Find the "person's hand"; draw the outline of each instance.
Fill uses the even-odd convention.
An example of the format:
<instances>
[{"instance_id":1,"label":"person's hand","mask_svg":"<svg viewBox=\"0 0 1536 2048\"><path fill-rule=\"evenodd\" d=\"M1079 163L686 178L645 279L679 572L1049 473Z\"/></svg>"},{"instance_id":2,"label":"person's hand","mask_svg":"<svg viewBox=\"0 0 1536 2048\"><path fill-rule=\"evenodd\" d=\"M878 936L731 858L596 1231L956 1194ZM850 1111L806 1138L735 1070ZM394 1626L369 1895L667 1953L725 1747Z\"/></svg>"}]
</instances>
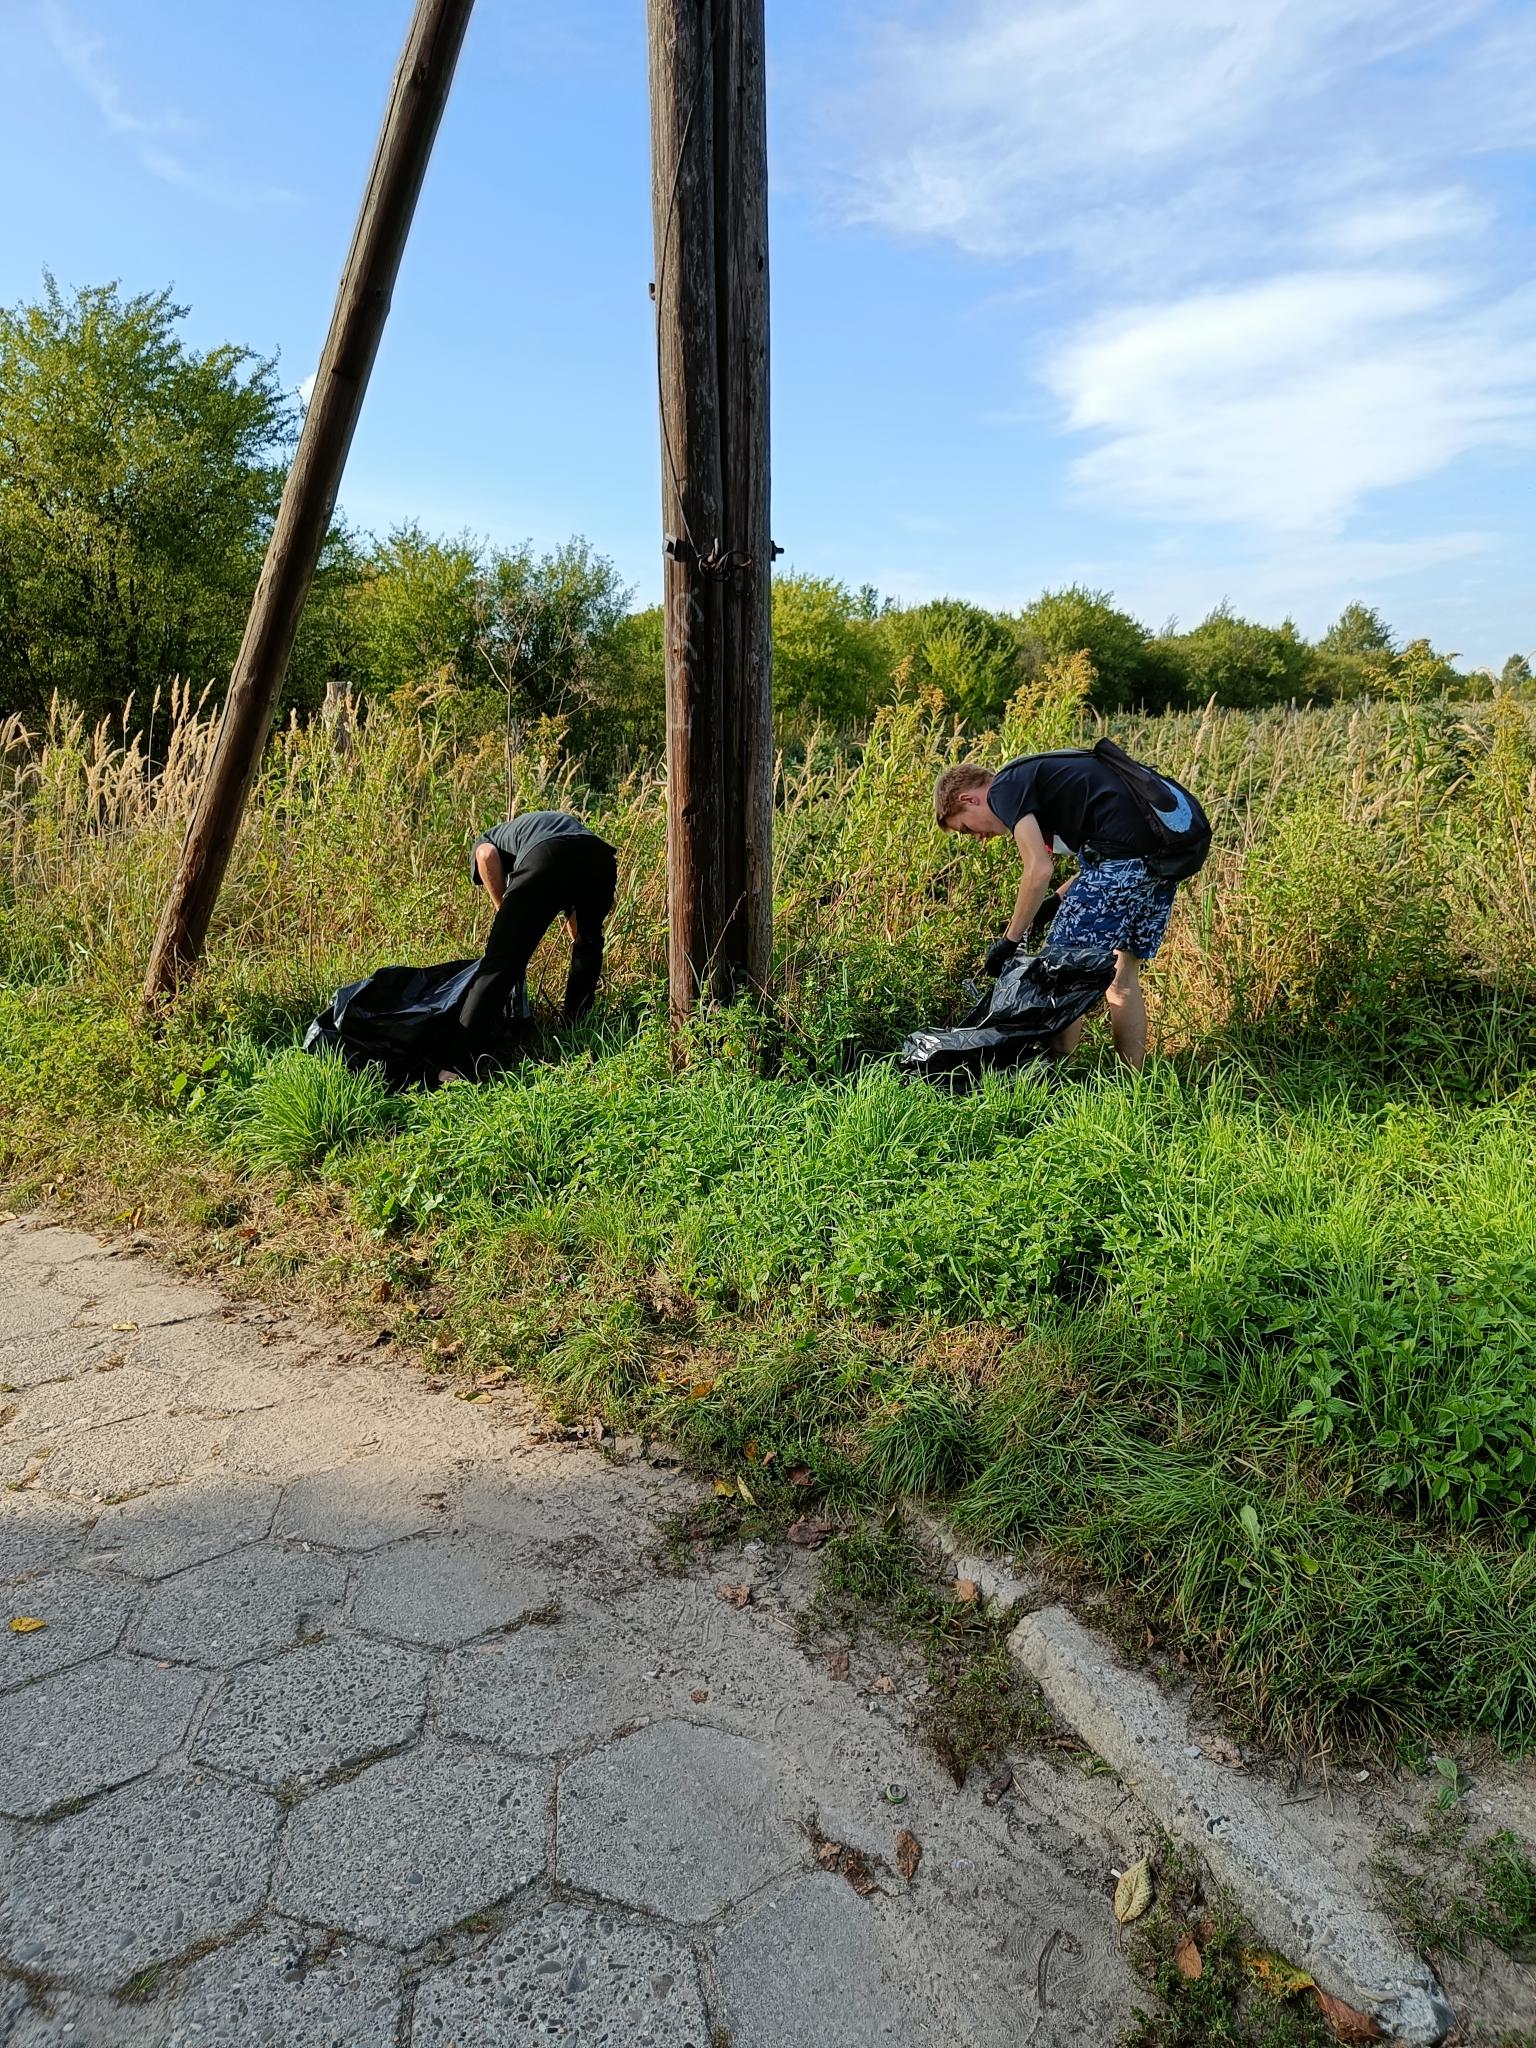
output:
<instances>
[{"instance_id":1,"label":"person's hand","mask_svg":"<svg viewBox=\"0 0 1536 2048\"><path fill-rule=\"evenodd\" d=\"M1020 942L1004 936L995 941L988 949L984 959L984 972L994 978L998 977L1018 950Z\"/></svg>"}]
</instances>

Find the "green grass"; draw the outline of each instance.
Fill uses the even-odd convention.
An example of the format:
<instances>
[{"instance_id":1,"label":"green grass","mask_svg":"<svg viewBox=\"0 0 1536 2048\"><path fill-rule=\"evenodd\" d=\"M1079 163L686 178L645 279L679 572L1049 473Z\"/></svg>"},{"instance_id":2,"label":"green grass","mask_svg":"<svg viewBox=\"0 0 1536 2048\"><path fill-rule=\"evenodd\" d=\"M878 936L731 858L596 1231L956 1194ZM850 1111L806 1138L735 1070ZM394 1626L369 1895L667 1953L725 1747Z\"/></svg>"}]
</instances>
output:
<instances>
[{"instance_id":1,"label":"green grass","mask_svg":"<svg viewBox=\"0 0 1536 2048\"><path fill-rule=\"evenodd\" d=\"M334 985L383 960L445 958L475 945L462 847L497 802L498 761L458 756L432 731L381 713L344 756L303 731L280 736L236 864L205 975L153 1032L134 1003L179 818L104 810L68 749L44 750L0 805L12 838L0 881L0 1176L12 1205L48 1195L162 1230L207 1269L312 1298L407 1340L456 1336L466 1369L510 1364L567 1410L661 1433L777 1515L793 1504L788 1468L805 1463L823 1511L857 1520L908 1494L938 1501L969 1533L1108 1591L1113 1615L1182 1649L1230 1712L1280 1741L1400 1743L1467 1727L1519 1748L1536 1741L1536 942L1529 841L1536 720L1507 705L1172 719L1131 739L1209 796L1221 850L1181 908L1154 982L1162 1058L1137 1080L1085 1053L1064 1078L993 1077L968 1098L901 1086L883 1057L912 1023L948 1014L1008 891L1005 865L937 836L924 813L931 770L963 744L920 705L896 706L863 751L814 749L780 791L776 1000L702 1017L675 1064L661 1028L660 789L652 777L580 797L624 858L607 993L598 1019L492 1084L398 1097L295 1044ZM1071 737L1073 707L1031 704L986 751ZM567 800L572 769L526 764L522 801Z\"/></svg>"}]
</instances>

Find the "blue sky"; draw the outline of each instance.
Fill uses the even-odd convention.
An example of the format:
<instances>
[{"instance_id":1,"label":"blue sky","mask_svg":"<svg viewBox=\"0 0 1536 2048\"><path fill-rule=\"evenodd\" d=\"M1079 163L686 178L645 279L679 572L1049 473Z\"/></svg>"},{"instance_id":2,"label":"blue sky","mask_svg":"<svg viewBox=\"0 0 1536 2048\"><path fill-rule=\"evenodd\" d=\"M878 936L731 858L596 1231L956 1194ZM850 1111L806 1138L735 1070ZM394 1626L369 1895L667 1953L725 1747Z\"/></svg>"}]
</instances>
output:
<instances>
[{"instance_id":1,"label":"blue sky","mask_svg":"<svg viewBox=\"0 0 1536 2048\"><path fill-rule=\"evenodd\" d=\"M1536 647L1536 14L1521 0L770 0L775 533L790 564L912 599L947 592L1009 607L1069 579L1109 588L1150 624L1193 623L1218 601L1316 632L1354 596L1477 664ZM639 0L478 1L342 494L344 511L373 531L401 519L547 545L578 531L615 559L643 601L660 589L644 10ZM1 0L0 300L35 296L45 264L68 286L119 278L128 291L174 284L197 344L234 339L275 354L295 387L313 370L410 0Z\"/></svg>"}]
</instances>

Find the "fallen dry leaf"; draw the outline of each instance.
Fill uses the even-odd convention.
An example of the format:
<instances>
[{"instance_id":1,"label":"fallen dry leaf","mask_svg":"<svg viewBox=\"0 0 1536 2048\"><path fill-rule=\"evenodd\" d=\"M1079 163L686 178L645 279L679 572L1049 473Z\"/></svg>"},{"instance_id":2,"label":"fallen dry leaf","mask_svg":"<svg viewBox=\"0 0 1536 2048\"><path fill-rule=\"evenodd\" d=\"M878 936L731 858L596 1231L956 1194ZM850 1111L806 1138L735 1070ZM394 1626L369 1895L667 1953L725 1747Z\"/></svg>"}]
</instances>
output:
<instances>
[{"instance_id":1,"label":"fallen dry leaf","mask_svg":"<svg viewBox=\"0 0 1536 2048\"><path fill-rule=\"evenodd\" d=\"M392 1299L394 1291L393 1284L390 1280L385 1279L380 1281L374 1291L373 1298L376 1302L387 1303Z\"/></svg>"},{"instance_id":2,"label":"fallen dry leaf","mask_svg":"<svg viewBox=\"0 0 1536 2048\"><path fill-rule=\"evenodd\" d=\"M852 1848L845 1850L841 1865L841 1874L860 1897L867 1897L877 1892L878 1886L870 1859L861 1851Z\"/></svg>"},{"instance_id":3,"label":"fallen dry leaf","mask_svg":"<svg viewBox=\"0 0 1536 2048\"><path fill-rule=\"evenodd\" d=\"M810 1467L802 1463L798 1463L788 1468L787 1475L789 1482L796 1487L804 1487L811 1484L813 1476Z\"/></svg>"},{"instance_id":4,"label":"fallen dry leaf","mask_svg":"<svg viewBox=\"0 0 1536 2048\"><path fill-rule=\"evenodd\" d=\"M887 1695L894 1694L896 1689L895 1682L890 1676L881 1674L872 1681L869 1688L870 1692Z\"/></svg>"},{"instance_id":5,"label":"fallen dry leaf","mask_svg":"<svg viewBox=\"0 0 1536 2048\"><path fill-rule=\"evenodd\" d=\"M1384 2038L1382 2030L1374 2018L1352 2007L1344 2001L1313 1986L1318 2004L1335 2038L1343 2042L1355 2044L1376 2041Z\"/></svg>"},{"instance_id":6,"label":"fallen dry leaf","mask_svg":"<svg viewBox=\"0 0 1536 2048\"><path fill-rule=\"evenodd\" d=\"M806 1518L801 1518L790 1524L786 1532L787 1540L794 1545L811 1549L820 1548L835 1531L835 1525L825 1520Z\"/></svg>"},{"instance_id":7,"label":"fallen dry leaf","mask_svg":"<svg viewBox=\"0 0 1536 2048\"><path fill-rule=\"evenodd\" d=\"M849 1676L849 1652L845 1647L829 1652L827 1663L828 1674L834 1681L846 1681Z\"/></svg>"},{"instance_id":8,"label":"fallen dry leaf","mask_svg":"<svg viewBox=\"0 0 1536 2048\"><path fill-rule=\"evenodd\" d=\"M817 1863L824 1869L837 1870L840 1866L844 1851L844 1844L828 1839L820 1842L816 1849Z\"/></svg>"},{"instance_id":9,"label":"fallen dry leaf","mask_svg":"<svg viewBox=\"0 0 1536 2048\"><path fill-rule=\"evenodd\" d=\"M738 1476L736 1483L736 1491L748 1505L755 1506L755 1499L748 1486L746 1480L743 1476Z\"/></svg>"},{"instance_id":10,"label":"fallen dry leaf","mask_svg":"<svg viewBox=\"0 0 1536 2048\"><path fill-rule=\"evenodd\" d=\"M116 1322L111 1326L114 1332L123 1333L134 1332L138 1330L138 1323L131 1321Z\"/></svg>"},{"instance_id":11,"label":"fallen dry leaf","mask_svg":"<svg viewBox=\"0 0 1536 2048\"><path fill-rule=\"evenodd\" d=\"M895 1858L897 1871L909 1885L912 1881L923 1854L922 1845L910 1831L904 1828L896 1835Z\"/></svg>"},{"instance_id":12,"label":"fallen dry leaf","mask_svg":"<svg viewBox=\"0 0 1536 2048\"><path fill-rule=\"evenodd\" d=\"M1181 1936L1174 1953L1174 1963L1180 1974L1188 1981L1198 1980L1203 1973L1203 1960L1198 1946L1190 1933L1186 1932Z\"/></svg>"},{"instance_id":13,"label":"fallen dry leaf","mask_svg":"<svg viewBox=\"0 0 1536 2048\"><path fill-rule=\"evenodd\" d=\"M713 1490L716 1497L725 1498L733 1497L734 1489L730 1482L717 1478L713 1483Z\"/></svg>"},{"instance_id":14,"label":"fallen dry leaf","mask_svg":"<svg viewBox=\"0 0 1536 2048\"><path fill-rule=\"evenodd\" d=\"M18 1213L9 1209L0 1211L0 1223L8 1223L18 1221Z\"/></svg>"},{"instance_id":15,"label":"fallen dry leaf","mask_svg":"<svg viewBox=\"0 0 1536 2048\"><path fill-rule=\"evenodd\" d=\"M1246 1948L1240 1951L1240 1961L1246 1973L1274 1999L1283 2000L1307 1989L1316 1989L1312 1977L1278 1953Z\"/></svg>"},{"instance_id":16,"label":"fallen dry leaf","mask_svg":"<svg viewBox=\"0 0 1536 2048\"><path fill-rule=\"evenodd\" d=\"M1220 1765L1237 1770L1245 1769L1244 1761L1238 1748L1226 1737L1219 1735L1202 1737L1199 1743L1200 1750L1206 1758Z\"/></svg>"},{"instance_id":17,"label":"fallen dry leaf","mask_svg":"<svg viewBox=\"0 0 1536 2048\"><path fill-rule=\"evenodd\" d=\"M9 1623L10 1631L19 1634L27 1634L43 1630L47 1625L43 1619L33 1616L22 1615L12 1618Z\"/></svg>"},{"instance_id":18,"label":"fallen dry leaf","mask_svg":"<svg viewBox=\"0 0 1536 2048\"><path fill-rule=\"evenodd\" d=\"M444 1359L452 1359L458 1357L463 1348L461 1340L451 1340L440 1337L434 1337L429 1348L432 1355Z\"/></svg>"},{"instance_id":19,"label":"fallen dry leaf","mask_svg":"<svg viewBox=\"0 0 1536 2048\"><path fill-rule=\"evenodd\" d=\"M1113 1900L1114 1915L1121 1925L1129 1924L1146 1912L1153 1900L1153 1885L1150 1861L1145 1856L1129 1867L1118 1881Z\"/></svg>"},{"instance_id":20,"label":"fallen dry leaf","mask_svg":"<svg viewBox=\"0 0 1536 2048\"><path fill-rule=\"evenodd\" d=\"M689 1696L692 1703L699 1705L706 1703L710 1696L707 1688L699 1688L692 1691Z\"/></svg>"},{"instance_id":21,"label":"fallen dry leaf","mask_svg":"<svg viewBox=\"0 0 1536 2048\"><path fill-rule=\"evenodd\" d=\"M995 1806L1013 1787L1013 1773L1005 1770L993 1778L984 1789L983 1796L984 1804L990 1807Z\"/></svg>"},{"instance_id":22,"label":"fallen dry leaf","mask_svg":"<svg viewBox=\"0 0 1536 2048\"><path fill-rule=\"evenodd\" d=\"M721 1600L739 1610L745 1608L751 1600L752 1590L750 1584L739 1584L721 1583L718 1588L718 1596Z\"/></svg>"},{"instance_id":23,"label":"fallen dry leaf","mask_svg":"<svg viewBox=\"0 0 1536 2048\"><path fill-rule=\"evenodd\" d=\"M958 1602L966 1604L974 1603L978 1600L979 1592L977 1582L967 1577L958 1577L955 1583L955 1597Z\"/></svg>"}]
</instances>

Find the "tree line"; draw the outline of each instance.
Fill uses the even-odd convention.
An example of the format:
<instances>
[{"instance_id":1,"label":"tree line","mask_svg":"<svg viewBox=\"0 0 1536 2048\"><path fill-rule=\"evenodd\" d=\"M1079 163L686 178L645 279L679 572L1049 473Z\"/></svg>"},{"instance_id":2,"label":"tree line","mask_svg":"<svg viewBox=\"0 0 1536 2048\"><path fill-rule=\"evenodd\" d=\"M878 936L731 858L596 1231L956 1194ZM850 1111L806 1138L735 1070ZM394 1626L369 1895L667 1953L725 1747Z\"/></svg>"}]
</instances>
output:
<instances>
[{"instance_id":1,"label":"tree line","mask_svg":"<svg viewBox=\"0 0 1536 2048\"><path fill-rule=\"evenodd\" d=\"M174 676L218 691L234 657L300 420L273 362L234 344L197 351L178 332L187 314L167 290L124 297L115 284L63 294L50 276L40 300L0 312L0 715L36 716L56 693L94 716L140 714ZM985 722L1052 663L1085 650L1094 670L1093 701L1103 710L1217 702L1236 707L1409 691L1486 695L1488 675L1467 675L1422 639L1400 646L1375 610L1353 603L1320 639L1242 618L1223 603L1193 629L1150 631L1103 592L1076 586L1046 592L1016 612L995 612L954 597L904 606L831 578L788 571L776 577L773 598L776 715L789 741L820 725L855 730L900 690L926 689L967 720ZM330 533L287 679L287 706L309 713L333 686L416 701L466 725L559 718L574 745L599 760L657 746L663 726L663 640L660 608L638 609L614 564L579 538L550 549L492 547L468 535L436 536L411 523L374 538L338 522ZM1524 690L1533 682L1526 659L1512 654L1497 682Z\"/></svg>"}]
</instances>

